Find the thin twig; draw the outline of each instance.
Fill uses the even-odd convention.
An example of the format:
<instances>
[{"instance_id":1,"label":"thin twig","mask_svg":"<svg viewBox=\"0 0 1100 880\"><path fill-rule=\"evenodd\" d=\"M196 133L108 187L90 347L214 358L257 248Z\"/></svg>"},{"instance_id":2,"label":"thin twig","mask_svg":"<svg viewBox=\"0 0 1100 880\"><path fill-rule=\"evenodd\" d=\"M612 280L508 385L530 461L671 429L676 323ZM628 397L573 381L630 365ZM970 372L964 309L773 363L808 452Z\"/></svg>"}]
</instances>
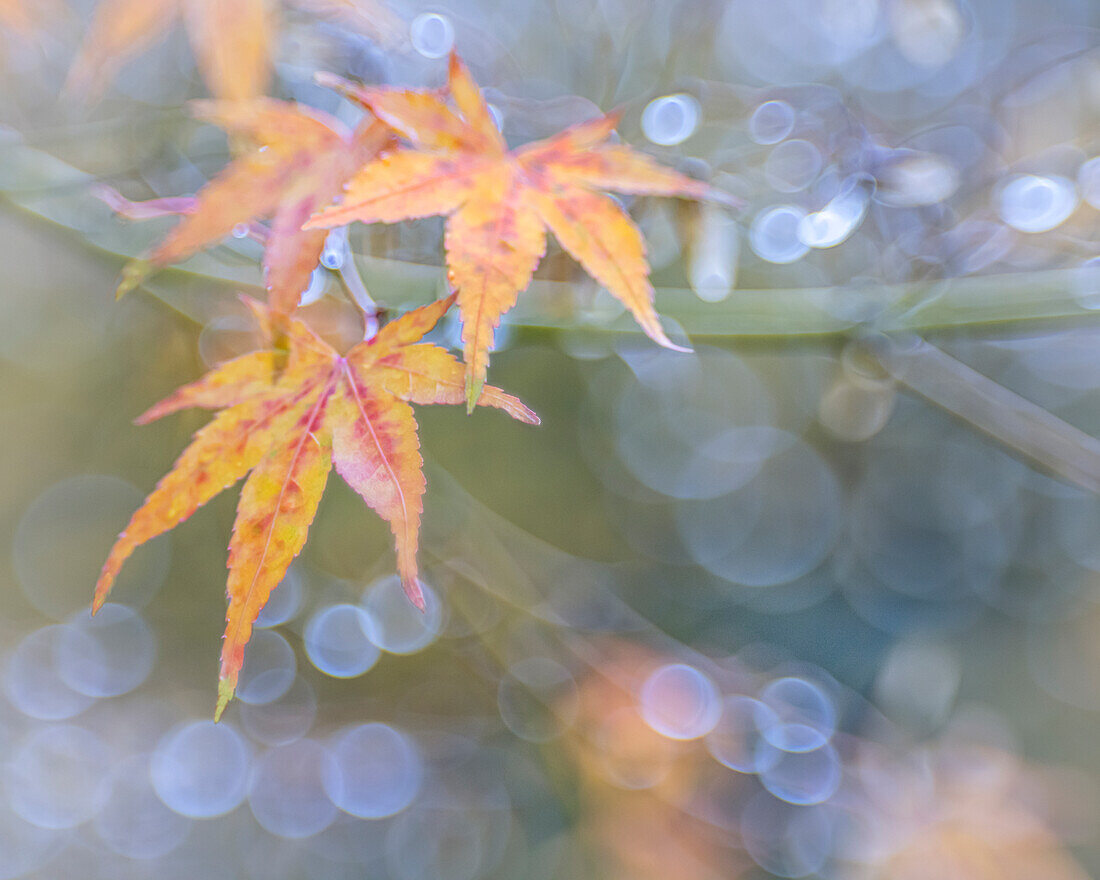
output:
<instances>
[{"instance_id":1,"label":"thin twig","mask_svg":"<svg viewBox=\"0 0 1100 880\"><path fill-rule=\"evenodd\" d=\"M903 385L1024 457L1064 480L1093 493L1100 494L1100 441L961 362L919 337L910 336L902 340L883 339L872 351L888 373Z\"/></svg>"}]
</instances>

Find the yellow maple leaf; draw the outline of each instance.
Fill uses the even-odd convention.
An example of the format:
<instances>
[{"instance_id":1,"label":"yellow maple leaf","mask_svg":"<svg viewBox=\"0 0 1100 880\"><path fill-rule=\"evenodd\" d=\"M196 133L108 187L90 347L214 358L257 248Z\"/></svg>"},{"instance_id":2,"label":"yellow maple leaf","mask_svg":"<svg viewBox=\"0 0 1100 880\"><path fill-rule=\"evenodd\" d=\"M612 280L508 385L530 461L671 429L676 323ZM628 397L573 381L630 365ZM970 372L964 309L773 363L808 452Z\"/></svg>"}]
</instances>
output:
<instances>
[{"instance_id":1,"label":"yellow maple leaf","mask_svg":"<svg viewBox=\"0 0 1100 880\"><path fill-rule=\"evenodd\" d=\"M222 650L216 720L232 697L256 617L304 544L331 467L389 524L395 540L398 573L410 601L423 609L416 556L425 483L412 404L463 403L463 366L443 348L418 342L453 303L454 296L406 313L342 356L298 319L288 321L284 330L289 352L257 351L227 362L158 403L137 420L143 424L184 408L201 407L221 410L194 439L135 514L111 550L95 588L93 612L102 606L122 565L136 547L174 527L223 490L247 474L229 547L228 610ZM520 421L538 425L538 417L515 397L486 385L477 403L499 408ZM264 325L279 316L259 303L245 299Z\"/></svg>"}]
</instances>

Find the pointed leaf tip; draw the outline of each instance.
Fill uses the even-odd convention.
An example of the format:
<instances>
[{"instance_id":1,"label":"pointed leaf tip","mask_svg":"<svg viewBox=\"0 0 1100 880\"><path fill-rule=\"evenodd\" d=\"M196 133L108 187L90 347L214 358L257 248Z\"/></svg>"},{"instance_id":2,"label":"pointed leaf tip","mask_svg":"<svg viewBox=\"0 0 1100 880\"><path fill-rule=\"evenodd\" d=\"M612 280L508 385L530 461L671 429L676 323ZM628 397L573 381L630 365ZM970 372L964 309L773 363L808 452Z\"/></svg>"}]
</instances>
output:
<instances>
[{"instance_id":1,"label":"pointed leaf tip","mask_svg":"<svg viewBox=\"0 0 1100 880\"><path fill-rule=\"evenodd\" d=\"M117 575L118 568L108 560L100 574L95 585L90 615L95 616L105 603L111 591L114 580ZM119 541L124 540L125 532L119 535Z\"/></svg>"},{"instance_id":2,"label":"pointed leaf tip","mask_svg":"<svg viewBox=\"0 0 1100 880\"><path fill-rule=\"evenodd\" d=\"M316 85L340 91L353 87L353 83L343 77L327 71L315 71L313 78Z\"/></svg>"},{"instance_id":3,"label":"pointed leaf tip","mask_svg":"<svg viewBox=\"0 0 1100 880\"><path fill-rule=\"evenodd\" d=\"M693 349L689 346L679 345L671 341L661 326L658 318L654 314L651 319L643 320L638 320L641 326L646 335L661 346L667 349L683 353L693 353Z\"/></svg>"},{"instance_id":4,"label":"pointed leaf tip","mask_svg":"<svg viewBox=\"0 0 1100 880\"><path fill-rule=\"evenodd\" d=\"M217 703L213 719L216 724L219 721L225 709L234 696L235 688L235 682L230 679L223 679L219 681Z\"/></svg>"},{"instance_id":5,"label":"pointed leaf tip","mask_svg":"<svg viewBox=\"0 0 1100 880\"><path fill-rule=\"evenodd\" d=\"M262 323L270 319L272 310L271 306L252 297L243 293L238 293L238 299L248 309L258 322Z\"/></svg>"},{"instance_id":6,"label":"pointed leaf tip","mask_svg":"<svg viewBox=\"0 0 1100 880\"><path fill-rule=\"evenodd\" d=\"M468 370L466 376L466 392L467 414L472 414L483 391L485 381L484 377L475 375Z\"/></svg>"},{"instance_id":7,"label":"pointed leaf tip","mask_svg":"<svg viewBox=\"0 0 1100 880\"><path fill-rule=\"evenodd\" d=\"M412 604L421 612L426 612L426 602L421 588L418 579L414 577L408 577L402 576L401 580L404 591Z\"/></svg>"},{"instance_id":8,"label":"pointed leaf tip","mask_svg":"<svg viewBox=\"0 0 1100 880\"><path fill-rule=\"evenodd\" d=\"M150 260L142 259L136 259L130 261L123 267L119 283L116 289L115 296L116 300L120 299L128 293L139 287L154 270L154 265Z\"/></svg>"},{"instance_id":9,"label":"pointed leaf tip","mask_svg":"<svg viewBox=\"0 0 1100 880\"><path fill-rule=\"evenodd\" d=\"M334 91L364 108L370 110L369 93L366 87L361 84L330 72L324 71L319 71L314 74L314 81L317 85Z\"/></svg>"},{"instance_id":10,"label":"pointed leaf tip","mask_svg":"<svg viewBox=\"0 0 1100 880\"><path fill-rule=\"evenodd\" d=\"M133 419L132 423L137 426L143 426L157 420L161 414L158 410L161 404L157 403Z\"/></svg>"}]
</instances>

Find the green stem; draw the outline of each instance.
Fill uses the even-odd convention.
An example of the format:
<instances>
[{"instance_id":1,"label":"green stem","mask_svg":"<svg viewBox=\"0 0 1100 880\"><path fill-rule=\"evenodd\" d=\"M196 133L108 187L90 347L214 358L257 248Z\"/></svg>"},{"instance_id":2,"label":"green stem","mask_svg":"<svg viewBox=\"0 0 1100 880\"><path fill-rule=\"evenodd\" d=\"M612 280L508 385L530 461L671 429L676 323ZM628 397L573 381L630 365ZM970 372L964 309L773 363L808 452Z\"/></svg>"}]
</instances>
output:
<instances>
[{"instance_id":1,"label":"green stem","mask_svg":"<svg viewBox=\"0 0 1100 880\"><path fill-rule=\"evenodd\" d=\"M1100 316L1100 269L1086 268L978 276L901 284L734 291L726 301L705 303L687 288L657 288L657 307L662 316L678 323L688 335L780 341L810 337L844 337L863 330L926 335L944 331L1002 332L1036 324L1092 320ZM156 221L134 224L118 221L106 206L86 194L95 178L38 149L13 141L0 150L0 189L9 204L76 233L86 244L122 258L138 256L169 227ZM600 294L590 306L578 304L577 283L535 280L505 320L523 326L637 332L635 323L614 300ZM384 302L392 305L423 303L439 295L442 268L371 256L358 256L357 262L368 290L385 291ZM213 253L198 254L179 269L161 272L155 288L170 297L171 279L193 277L221 283L260 285L259 269L244 249L248 242L230 242Z\"/></svg>"}]
</instances>

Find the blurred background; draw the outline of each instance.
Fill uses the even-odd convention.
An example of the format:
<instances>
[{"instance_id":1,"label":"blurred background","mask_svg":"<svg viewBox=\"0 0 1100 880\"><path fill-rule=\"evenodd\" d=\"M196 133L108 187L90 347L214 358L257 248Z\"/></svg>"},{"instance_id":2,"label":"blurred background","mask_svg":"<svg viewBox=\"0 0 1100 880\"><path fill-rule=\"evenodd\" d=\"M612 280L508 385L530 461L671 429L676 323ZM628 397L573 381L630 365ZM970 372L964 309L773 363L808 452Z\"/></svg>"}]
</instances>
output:
<instances>
[{"instance_id":1,"label":"blurred background","mask_svg":"<svg viewBox=\"0 0 1100 880\"><path fill-rule=\"evenodd\" d=\"M550 2L271 2L272 93L355 120L357 111L312 81L317 70L414 88L440 85L452 46L467 59L513 146L622 105L621 139L744 200L739 213L669 200L624 200L645 233L665 325L695 353L659 351L555 245L498 337L490 380L529 402L544 424L532 430L495 413L426 406L418 411L429 484L421 549L429 611L417 615L400 595L387 528L334 478L303 553L262 614L234 702L219 725L211 723L224 606L225 554L237 493L230 491L132 558L101 615L88 616L92 585L115 535L206 417L190 412L138 429L130 420L176 386L256 342L235 292L259 294L258 246L242 235L154 278L117 304L112 295L124 258L145 252L173 221L123 222L92 194L104 183L133 199L192 194L228 161L225 135L188 117L186 101L209 92L173 3L104 85L102 100L58 98L95 4L1 1L0 403L3 420L0 479L0 878L195 878L466 880L483 878L1079 880L1100 872L1100 443L1099 272L1094 266L1100 203L1100 8L1087 0L554 0ZM334 233L306 296L307 316L334 332L355 323L339 275L357 272L380 303L400 311L442 292L440 221ZM453 322L433 338L455 346Z\"/></svg>"}]
</instances>

